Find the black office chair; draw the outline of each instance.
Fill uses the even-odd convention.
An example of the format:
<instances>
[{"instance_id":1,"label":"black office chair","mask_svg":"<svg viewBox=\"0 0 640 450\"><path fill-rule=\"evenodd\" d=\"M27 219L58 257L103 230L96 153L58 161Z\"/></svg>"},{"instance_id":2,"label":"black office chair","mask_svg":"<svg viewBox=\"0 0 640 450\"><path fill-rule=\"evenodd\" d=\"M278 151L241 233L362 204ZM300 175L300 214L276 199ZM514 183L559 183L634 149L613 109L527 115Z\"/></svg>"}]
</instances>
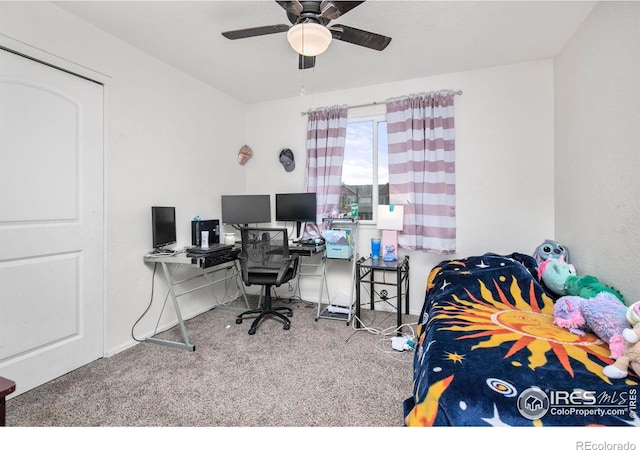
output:
<instances>
[{"instance_id":1,"label":"black office chair","mask_svg":"<svg viewBox=\"0 0 640 450\"><path fill-rule=\"evenodd\" d=\"M293 313L292 309L287 307L272 307L271 288L287 282L296 276L298 265L298 255L289 255L288 233L286 228L276 228L242 227L241 232L241 251L238 257L240 263L243 282L248 286L255 284L263 286L263 292L264 300L260 308L243 312L237 316L236 323L241 324L245 316L257 314L248 332L250 335L254 335L261 320L268 316L275 316L284 322L283 329L288 330L291 322L288 317L292 317ZM280 311L286 312L283 315Z\"/></svg>"}]
</instances>

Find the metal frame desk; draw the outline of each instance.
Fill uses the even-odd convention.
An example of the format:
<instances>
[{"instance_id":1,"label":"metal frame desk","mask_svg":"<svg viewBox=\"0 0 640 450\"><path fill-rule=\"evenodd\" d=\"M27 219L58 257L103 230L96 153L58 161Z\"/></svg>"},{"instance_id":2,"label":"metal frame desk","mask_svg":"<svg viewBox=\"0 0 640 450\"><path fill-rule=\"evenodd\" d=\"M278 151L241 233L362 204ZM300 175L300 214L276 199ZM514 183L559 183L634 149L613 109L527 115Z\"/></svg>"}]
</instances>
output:
<instances>
[{"instance_id":1,"label":"metal frame desk","mask_svg":"<svg viewBox=\"0 0 640 450\"><path fill-rule=\"evenodd\" d=\"M368 283L370 290L370 297L369 301L371 310L375 310L374 291L374 285L382 285L395 286L397 289L397 303L395 307L397 311L397 335L401 335L400 327L402 326L402 306L403 286L404 284L404 292L405 314L409 312L409 257L406 255L402 261L399 260L387 262L380 257L379 259L365 258L360 258L356 263L357 270L356 289L356 328L361 328L360 318L361 316L361 283ZM388 272L393 272L396 274L391 281L387 281L385 276L382 281L375 277L376 272L382 272L384 276ZM387 302L386 297L381 297L381 300Z\"/></svg>"},{"instance_id":2,"label":"metal frame desk","mask_svg":"<svg viewBox=\"0 0 640 450\"><path fill-rule=\"evenodd\" d=\"M302 298L300 287L300 278L308 276L321 278L321 283L318 300L320 303L325 288L327 284L326 275L326 270L325 257L323 255L321 264L315 264L304 261L300 259L298 267L298 279L296 289ZM301 258L311 258L318 254L324 254L325 250L325 244L307 245L297 243L289 245L289 253L297 255ZM305 271L305 268L312 268L314 271Z\"/></svg>"},{"instance_id":3,"label":"metal frame desk","mask_svg":"<svg viewBox=\"0 0 640 450\"><path fill-rule=\"evenodd\" d=\"M208 254L192 256L183 252L172 255L165 255L161 256L149 254L144 257L145 263L160 263L162 268L177 317L183 340L182 342L159 339L154 337L148 338L144 341L177 348L189 351L195 351L195 345L190 342L182 316L179 304L177 299L182 296L234 277L238 286L240 286L246 309L228 306L223 304L215 305L214 308L225 309L241 312L249 308L244 285L239 279L240 275L240 269L236 259L211 264L211 260L207 261ZM201 271L186 278L176 279L175 275L179 266L197 268ZM205 282L181 292L176 292L176 287L193 280L202 278ZM216 279L216 273L230 269L232 274L226 274L222 278ZM212 274L214 279L207 280L206 276ZM174 271L169 270L169 266L174 266Z\"/></svg>"}]
</instances>

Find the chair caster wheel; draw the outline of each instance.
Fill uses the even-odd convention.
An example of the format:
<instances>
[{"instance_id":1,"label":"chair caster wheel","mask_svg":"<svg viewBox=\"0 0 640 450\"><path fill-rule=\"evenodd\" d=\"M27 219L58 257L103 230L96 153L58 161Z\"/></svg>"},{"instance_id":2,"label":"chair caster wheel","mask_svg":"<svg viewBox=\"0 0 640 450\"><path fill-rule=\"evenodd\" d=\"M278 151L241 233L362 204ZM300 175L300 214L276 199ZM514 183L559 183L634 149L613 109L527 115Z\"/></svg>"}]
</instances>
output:
<instances>
[{"instance_id":1,"label":"chair caster wheel","mask_svg":"<svg viewBox=\"0 0 640 450\"><path fill-rule=\"evenodd\" d=\"M251 328L250 330L249 328L248 334L250 335L254 335L256 333L256 329Z\"/></svg>"},{"instance_id":2,"label":"chair caster wheel","mask_svg":"<svg viewBox=\"0 0 640 450\"><path fill-rule=\"evenodd\" d=\"M289 323L285 323L283 326L284 331L285 330L289 330L290 329L290 325Z\"/></svg>"},{"instance_id":3,"label":"chair caster wheel","mask_svg":"<svg viewBox=\"0 0 640 450\"><path fill-rule=\"evenodd\" d=\"M242 324L243 319L241 318L237 318L236 320L236 324Z\"/></svg>"}]
</instances>

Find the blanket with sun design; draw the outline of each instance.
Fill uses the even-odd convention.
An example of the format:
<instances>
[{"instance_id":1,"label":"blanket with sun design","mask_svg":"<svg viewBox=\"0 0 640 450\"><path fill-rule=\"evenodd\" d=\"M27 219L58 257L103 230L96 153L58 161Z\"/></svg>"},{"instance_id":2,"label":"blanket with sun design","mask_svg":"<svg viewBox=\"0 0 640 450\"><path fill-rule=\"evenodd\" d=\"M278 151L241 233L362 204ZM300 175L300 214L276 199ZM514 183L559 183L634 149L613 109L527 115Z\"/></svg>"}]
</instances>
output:
<instances>
[{"instance_id":1,"label":"blanket with sun design","mask_svg":"<svg viewBox=\"0 0 640 450\"><path fill-rule=\"evenodd\" d=\"M413 395L404 401L404 423L410 426L639 426L638 377L632 374L624 380L611 380L602 374L603 367L611 363L608 346L592 333L580 336L553 324L553 299L547 295L537 276L537 263L533 257L518 253L503 256L487 252L483 255L442 262L432 269L428 277L425 300L419 319L414 360Z\"/></svg>"}]
</instances>

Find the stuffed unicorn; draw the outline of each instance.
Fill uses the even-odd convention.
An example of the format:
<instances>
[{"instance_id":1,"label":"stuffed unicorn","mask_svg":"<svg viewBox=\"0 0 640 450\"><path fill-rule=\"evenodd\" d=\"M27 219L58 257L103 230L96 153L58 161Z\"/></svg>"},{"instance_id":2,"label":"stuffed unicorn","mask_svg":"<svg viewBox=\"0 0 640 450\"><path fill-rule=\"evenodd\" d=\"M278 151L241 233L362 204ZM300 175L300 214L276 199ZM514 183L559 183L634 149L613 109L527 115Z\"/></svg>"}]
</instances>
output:
<instances>
[{"instance_id":1,"label":"stuffed unicorn","mask_svg":"<svg viewBox=\"0 0 640 450\"><path fill-rule=\"evenodd\" d=\"M563 328L569 329L573 334L584 335L588 330L592 332L609 345L612 359L616 359L623 355L625 347L625 339L622 332L630 326L627 317L627 307L619 301L617 297L608 292L602 292L591 298L585 298L577 296L562 296L554 303L554 324Z\"/></svg>"}]
</instances>

